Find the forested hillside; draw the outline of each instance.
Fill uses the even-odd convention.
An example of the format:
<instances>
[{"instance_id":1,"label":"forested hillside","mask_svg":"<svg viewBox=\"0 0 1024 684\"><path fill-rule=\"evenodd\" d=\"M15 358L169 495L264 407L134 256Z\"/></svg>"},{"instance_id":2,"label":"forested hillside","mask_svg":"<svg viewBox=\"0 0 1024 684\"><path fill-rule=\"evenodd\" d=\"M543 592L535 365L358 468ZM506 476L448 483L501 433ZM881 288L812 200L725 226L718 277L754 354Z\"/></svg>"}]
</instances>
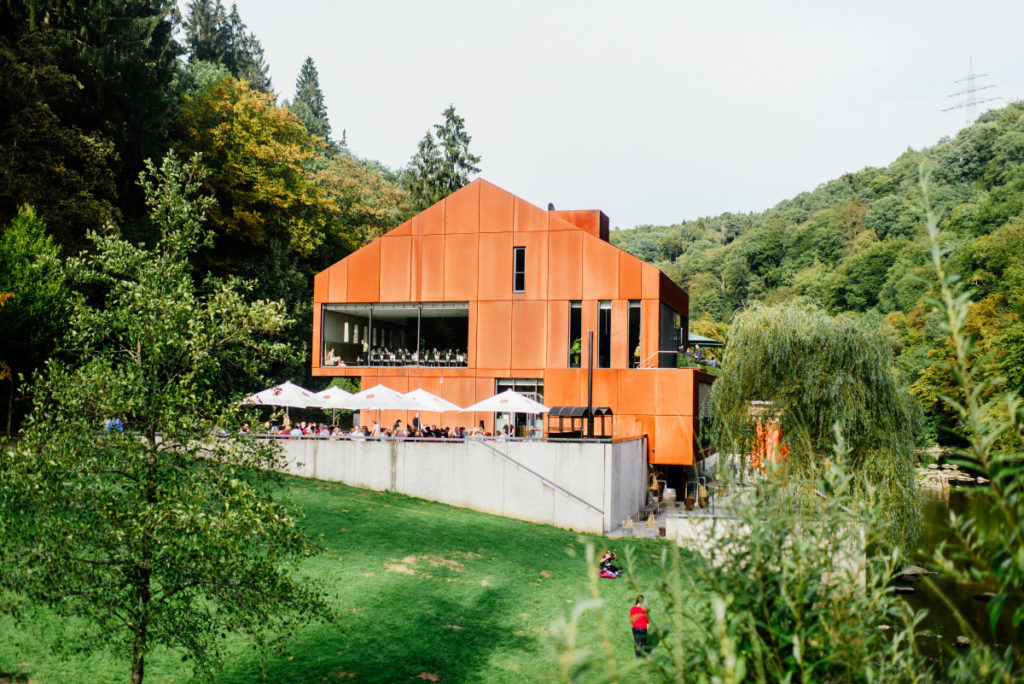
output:
<instances>
[{"instance_id":1,"label":"forested hillside","mask_svg":"<svg viewBox=\"0 0 1024 684\"><path fill-rule=\"evenodd\" d=\"M1024 384L1024 158L1024 102L983 114L973 126L922 151L908 150L886 168L866 168L831 181L759 213L718 215L668 226L645 226L612 232L611 242L658 266L690 292L691 330L720 337L725 335L732 314L755 301L770 303L801 299L835 313L862 317L885 336L896 352L903 381L924 406L930 437L942 440L942 429L955 421L938 397L954 390L951 376L938 371L935 361L950 354L946 333L927 301L932 292L932 277L927 266L919 169L923 161L929 177L929 201L941 224L954 269L970 279L977 296L967 326L977 337L977 367L986 378L1001 377L1018 392Z\"/></svg>"},{"instance_id":2,"label":"forested hillside","mask_svg":"<svg viewBox=\"0 0 1024 684\"><path fill-rule=\"evenodd\" d=\"M89 233L114 234L148 246L158 238L137 180L149 159L157 166L167 155L198 162L203 192L215 199L206 219L214 234L213 244L193 257L194 276L244 277L251 299L283 300L293 324L280 338L295 348L294 362L276 367L273 379L308 380L313 274L398 224L442 190L446 194L466 183L479 157L471 154L463 120L450 105L410 155L409 168L394 170L350 151L343 126L331 127L316 65L308 57L297 75L293 97L282 96L283 84L272 84L260 40L247 27L235 4L228 10L220 0L191 0L179 11L175 0L126 0L118 3L57 0L13 0L0 4L0 248L0 381L4 413L14 398L19 375L27 378L58 350L67 325L62 263L90 245Z\"/></svg>"}]
</instances>

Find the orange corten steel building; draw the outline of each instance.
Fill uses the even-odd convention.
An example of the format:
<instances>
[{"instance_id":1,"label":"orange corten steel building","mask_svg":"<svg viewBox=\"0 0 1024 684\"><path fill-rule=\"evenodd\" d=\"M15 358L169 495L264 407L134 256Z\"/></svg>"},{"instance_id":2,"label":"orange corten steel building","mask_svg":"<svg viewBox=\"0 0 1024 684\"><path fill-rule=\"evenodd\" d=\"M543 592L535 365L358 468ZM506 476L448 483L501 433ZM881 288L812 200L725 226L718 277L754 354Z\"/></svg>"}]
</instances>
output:
<instances>
[{"instance_id":1,"label":"orange corten steel building","mask_svg":"<svg viewBox=\"0 0 1024 684\"><path fill-rule=\"evenodd\" d=\"M647 435L652 465L692 465L697 454L696 416L713 378L695 369L676 369L676 351L686 342L688 295L661 271L608 243L608 219L601 211L545 211L480 178L318 274L314 280L313 375L360 377L363 389L380 383L402 392L421 387L465 407L510 386L533 395L550 407L587 405L587 332L594 332L592 405L612 408L614 438ZM496 431L495 414L452 413L421 413L422 423L470 427L482 420L487 431ZM385 411L381 422L388 427L397 418L411 421L411 413ZM574 338L582 341L573 354Z\"/></svg>"}]
</instances>

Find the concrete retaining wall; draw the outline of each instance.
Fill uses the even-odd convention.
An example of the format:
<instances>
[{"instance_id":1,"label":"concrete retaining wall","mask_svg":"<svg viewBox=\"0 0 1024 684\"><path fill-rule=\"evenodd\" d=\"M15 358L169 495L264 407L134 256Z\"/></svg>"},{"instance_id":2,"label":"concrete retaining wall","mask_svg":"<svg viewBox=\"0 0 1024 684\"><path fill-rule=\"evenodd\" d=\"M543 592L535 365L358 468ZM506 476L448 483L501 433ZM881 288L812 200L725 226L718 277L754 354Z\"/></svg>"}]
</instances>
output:
<instances>
[{"instance_id":1,"label":"concrete retaining wall","mask_svg":"<svg viewBox=\"0 0 1024 684\"><path fill-rule=\"evenodd\" d=\"M512 442L468 440L461 442L289 439L281 442L288 465L285 472L300 476L339 482L370 489L392 491L489 513L571 529L603 534L619 526L626 517L636 514L644 502L647 465L645 439L611 443L516 441Z\"/></svg>"}]
</instances>

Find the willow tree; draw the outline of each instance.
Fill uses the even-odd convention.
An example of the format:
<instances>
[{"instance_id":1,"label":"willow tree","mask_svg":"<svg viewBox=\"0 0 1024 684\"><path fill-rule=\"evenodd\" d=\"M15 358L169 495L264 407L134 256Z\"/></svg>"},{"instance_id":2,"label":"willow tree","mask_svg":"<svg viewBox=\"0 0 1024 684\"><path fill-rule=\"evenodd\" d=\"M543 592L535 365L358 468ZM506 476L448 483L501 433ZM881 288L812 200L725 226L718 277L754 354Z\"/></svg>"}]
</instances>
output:
<instances>
[{"instance_id":1,"label":"willow tree","mask_svg":"<svg viewBox=\"0 0 1024 684\"><path fill-rule=\"evenodd\" d=\"M745 454L754 452L758 421L778 423L784 440L788 471L795 477L816 475L833 451L837 428L849 446L848 467L861 477L862 484L876 486L904 536L912 536L919 527L920 515L914 484L914 450L919 412L908 393L899 386L894 370L892 351L880 335L846 316L832 317L812 305L786 304L773 306L757 306L737 316L729 332L723 372L714 385L710 399L714 417L711 437L722 452Z\"/></svg>"}]
</instances>

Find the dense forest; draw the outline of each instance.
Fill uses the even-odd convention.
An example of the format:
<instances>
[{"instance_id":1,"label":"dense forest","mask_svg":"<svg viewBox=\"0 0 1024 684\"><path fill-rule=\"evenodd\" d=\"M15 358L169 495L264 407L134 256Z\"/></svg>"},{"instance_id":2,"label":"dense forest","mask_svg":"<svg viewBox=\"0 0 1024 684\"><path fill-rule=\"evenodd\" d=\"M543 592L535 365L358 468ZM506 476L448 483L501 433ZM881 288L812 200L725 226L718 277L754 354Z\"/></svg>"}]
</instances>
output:
<instances>
[{"instance_id":1,"label":"dense forest","mask_svg":"<svg viewBox=\"0 0 1024 684\"><path fill-rule=\"evenodd\" d=\"M1002 390L1024 387L1024 176L1024 103L987 112L956 136L919 151L908 150L886 168L867 168L835 179L759 213L718 215L667 226L645 226L612 232L611 242L662 269L690 293L691 330L723 340L734 313L758 301L770 304L800 299L832 313L858 317L878 331L896 354L900 380L923 405L927 441L944 441L957 420L940 396L956 394L952 377L937 362L952 354L947 332L929 301L935 294L925 235L921 169L928 180L927 200L939 220L952 269L969 279L976 298L966 325L976 339L973 362L982 379L1002 380Z\"/></svg>"},{"instance_id":2,"label":"dense forest","mask_svg":"<svg viewBox=\"0 0 1024 684\"><path fill-rule=\"evenodd\" d=\"M90 234L115 235L149 246L158 239L138 180L148 159L158 166L168 155L199 164L203 192L216 200L208 212L207 225L215 231L213 244L191 259L195 276L237 277L250 281L249 297L283 301L293 324L280 338L300 345L292 363L277 364L273 379L308 379L308 347L311 336L312 275L464 184L480 158L471 153L464 121L450 105L427 131L406 168L394 170L350 151L344 133L333 135L316 65L308 58L302 66L291 99L278 99L259 39L247 28L236 6L227 9L220 0L191 0L181 12L173 0L12 0L0 6L0 262L0 405L17 405L15 387L60 350L67 319L64 261L91 246Z\"/></svg>"}]
</instances>

